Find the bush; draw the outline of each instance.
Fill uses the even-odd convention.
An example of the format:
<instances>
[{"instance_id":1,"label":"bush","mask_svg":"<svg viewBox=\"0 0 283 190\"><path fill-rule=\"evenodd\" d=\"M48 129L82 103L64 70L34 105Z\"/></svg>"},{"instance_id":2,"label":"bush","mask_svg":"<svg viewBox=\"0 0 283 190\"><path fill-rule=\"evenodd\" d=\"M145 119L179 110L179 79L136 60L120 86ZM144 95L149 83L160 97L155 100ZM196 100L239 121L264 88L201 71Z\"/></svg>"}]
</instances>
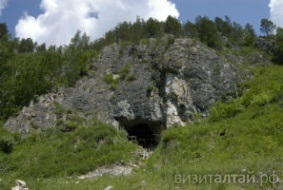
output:
<instances>
[{"instance_id":1,"label":"bush","mask_svg":"<svg viewBox=\"0 0 283 190\"><path fill-rule=\"evenodd\" d=\"M75 134L83 139L83 141L88 142L94 141L94 142L98 143L103 140L107 141L109 142L114 140L116 135L117 135L117 131L114 127L104 124L100 122L96 122L98 123L94 123L94 126L85 127L81 127Z\"/></svg>"},{"instance_id":2,"label":"bush","mask_svg":"<svg viewBox=\"0 0 283 190\"><path fill-rule=\"evenodd\" d=\"M123 81L124 80L130 72L130 66L131 65L127 64L119 71L120 77Z\"/></svg>"},{"instance_id":3,"label":"bush","mask_svg":"<svg viewBox=\"0 0 283 190\"><path fill-rule=\"evenodd\" d=\"M263 92L259 94L253 96L253 98L251 102L251 105L259 105L261 106L266 104L270 102L271 102L272 98L273 100L272 96L267 93Z\"/></svg>"},{"instance_id":4,"label":"bush","mask_svg":"<svg viewBox=\"0 0 283 190\"><path fill-rule=\"evenodd\" d=\"M4 129L0 129L1 134L0 139L0 151L2 151L4 153L8 154L12 152L13 151L14 143L14 139L11 134L10 134L6 131Z\"/></svg>"},{"instance_id":5,"label":"bush","mask_svg":"<svg viewBox=\"0 0 283 190\"><path fill-rule=\"evenodd\" d=\"M61 131L66 132L68 132L76 130L77 127L78 129L79 124L75 121L67 121L65 125L61 126Z\"/></svg>"},{"instance_id":6,"label":"bush","mask_svg":"<svg viewBox=\"0 0 283 190\"><path fill-rule=\"evenodd\" d=\"M113 78L115 77L111 74L106 74L104 77L104 81L108 84L110 85L110 90L114 90L116 89L119 82L119 79L117 78Z\"/></svg>"},{"instance_id":7,"label":"bush","mask_svg":"<svg viewBox=\"0 0 283 190\"><path fill-rule=\"evenodd\" d=\"M211 107L210 112L210 120L213 121L218 121L224 119L226 119L232 117L236 115L242 111L244 107L236 101L233 102L229 104L226 104L221 102L217 102L214 106Z\"/></svg>"},{"instance_id":8,"label":"bush","mask_svg":"<svg viewBox=\"0 0 283 190\"><path fill-rule=\"evenodd\" d=\"M153 90L153 86L150 84L148 84L146 90L146 94L148 98L151 94Z\"/></svg>"},{"instance_id":9,"label":"bush","mask_svg":"<svg viewBox=\"0 0 283 190\"><path fill-rule=\"evenodd\" d=\"M133 73L130 74L129 73L126 80L128 81L132 81L136 80L136 75Z\"/></svg>"}]
</instances>

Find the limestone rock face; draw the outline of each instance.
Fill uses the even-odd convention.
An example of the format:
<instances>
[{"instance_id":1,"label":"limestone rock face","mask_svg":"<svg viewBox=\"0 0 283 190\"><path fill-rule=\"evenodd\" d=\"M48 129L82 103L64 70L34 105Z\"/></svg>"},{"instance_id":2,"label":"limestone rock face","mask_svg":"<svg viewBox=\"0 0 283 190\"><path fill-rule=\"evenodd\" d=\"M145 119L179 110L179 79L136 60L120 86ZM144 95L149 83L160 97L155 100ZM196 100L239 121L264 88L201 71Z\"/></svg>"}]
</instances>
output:
<instances>
[{"instance_id":1,"label":"limestone rock face","mask_svg":"<svg viewBox=\"0 0 283 190\"><path fill-rule=\"evenodd\" d=\"M72 87L61 88L55 92L39 96L37 101L31 102L28 107L24 107L18 115L7 120L5 127L14 132L19 132L23 134L28 134L32 131L52 127L60 127L63 131L71 128L73 124L83 124L95 119L108 123L116 127L126 126L130 123L135 124L159 125L161 130L176 124L182 125L193 120L195 114L199 114L205 117L209 115L209 106L224 97L234 97L236 83L241 79L238 69L234 68L232 64L216 54L216 52L197 41L187 38L177 39L173 41L167 36L160 40L152 39L139 45L125 44L113 44L104 48L100 55L99 59L93 61L87 76L82 78ZM106 77L111 78L108 83Z\"/></svg>"}]
</instances>

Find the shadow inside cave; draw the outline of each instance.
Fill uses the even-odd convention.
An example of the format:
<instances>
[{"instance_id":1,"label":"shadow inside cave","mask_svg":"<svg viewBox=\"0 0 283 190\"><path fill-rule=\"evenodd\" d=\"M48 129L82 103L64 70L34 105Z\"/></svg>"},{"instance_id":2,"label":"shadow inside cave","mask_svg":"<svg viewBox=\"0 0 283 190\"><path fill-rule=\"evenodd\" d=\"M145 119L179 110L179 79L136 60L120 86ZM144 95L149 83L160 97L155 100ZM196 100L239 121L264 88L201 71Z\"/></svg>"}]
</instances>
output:
<instances>
[{"instance_id":1,"label":"shadow inside cave","mask_svg":"<svg viewBox=\"0 0 283 190\"><path fill-rule=\"evenodd\" d=\"M144 121L125 121L120 123L127 132L128 134L128 139L136 144L140 145L144 148L151 150L155 149L158 145L160 141L161 137L161 133L164 129L164 125L160 122Z\"/></svg>"}]
</instances>

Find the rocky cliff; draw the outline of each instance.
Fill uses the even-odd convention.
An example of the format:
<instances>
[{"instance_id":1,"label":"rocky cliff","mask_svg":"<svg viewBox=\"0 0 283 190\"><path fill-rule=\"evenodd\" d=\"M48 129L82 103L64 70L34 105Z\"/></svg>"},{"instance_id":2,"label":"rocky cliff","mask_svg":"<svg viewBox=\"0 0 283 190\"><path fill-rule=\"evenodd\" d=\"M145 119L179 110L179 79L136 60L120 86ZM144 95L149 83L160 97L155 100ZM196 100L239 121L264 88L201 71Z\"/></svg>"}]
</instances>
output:
<instances>
[{"instance_id":1,"label":"rocky cliff","mask_svg":"<svg viewBox=\"0 0 283 190\"><path fill-rule=\"evenodd\" d=\"M99 57L90 65L88 74L71 87L59 89L55 92L39 96L36 101L31 102L29 106L24 108L17 116L9 118L4 126L14 132L25 134L50 127L58 127L62 130L70 130L78 124L82 124L94 119L98 119L117 127L125 127L131 135L143 134L147 130L151 130L153 135L158 133L162 130L176 124L182 125L193 120L194 116L198 114L204 117L209 114L209 106L224 97L232 97L235 93L235 88L238 81L242 80L236 68L225 59L218 55L214 50L207 47L198 41L187 38L177 39L168 36L161 39L155 39L143 40L139 46L125 43L115 44L104 48Z\"/></svg>"}]
</instances>

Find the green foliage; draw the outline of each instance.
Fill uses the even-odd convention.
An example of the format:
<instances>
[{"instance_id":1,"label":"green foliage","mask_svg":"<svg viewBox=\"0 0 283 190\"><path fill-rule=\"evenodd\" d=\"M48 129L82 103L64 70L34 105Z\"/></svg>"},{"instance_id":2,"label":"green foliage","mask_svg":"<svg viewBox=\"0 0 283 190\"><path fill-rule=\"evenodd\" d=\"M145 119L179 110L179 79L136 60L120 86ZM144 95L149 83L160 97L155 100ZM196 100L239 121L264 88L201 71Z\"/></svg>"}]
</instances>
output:
<instances>
[{"instance_id":1,"label":"green foliage","mask_svg":"<svg viewBox=\"0 0 283 190\"><path fill-rule=\"evenodd\" d=\"M272 98L273 100L272 96L273 95L271 95L266 92L260 92L262 93L253 96L250 103L252 105L264 105L270 102L271 102Z\"/></svg>"},{"instance_id":2,"label":"green foliage","mask_svg":"<svg viewBox=\"0 0 283 190\"><path fill-rule=\"evenodd\" d=\"M216 25L218 31L222 33L222 35L227 36L225 37L229 37L231 34L233 30L230 18L227 16L225 16L225 21L221 18L220 17L216 17L214 21Z\"/></svg>"},{"instance_id":3,"label":"green foliage","mask_svg":"<svg viewBox=\"0 0 283 190\"><path fill-rule=\"evenodd\" d=\"M161 23L157 20L152 18L149 18L146 23L147 38L148 37L160 37L162 34L162 27Z\"/></svg>"},{"instance_id":4,"label":"green foliage","mask_svg":"<svg viewBox=\"0 0 283 190\"><path fill-rule=\"evenodd\" d=\"M115 90L116 89L118 84L119 84L119 78L114 78L113 74L106 74L104 77L104 81L108 84L110 85L110 89L113 90Z\"/></svg>"},{"instance_id":5,"label":"green foliage","mask_svg":"<svg viewBox=\"0 0 283 190\"><path fill-rule=\"evenodd\" d=\"M204 43L213 48L217 49L221 49L223 45L223 41L226 42L227 46L232 45L243 45L253 46L256 38L256 36L251 25L248 25L245 31L240 23L234 22L227 16L223 19L217 16L214 21L210 20L209 18L205 17L197 16L195 23L188 21L183 25L181 24L179 20L171 16L168 16L165 22L161 22L155 19L150 18L146 21L139 18L133 23L129 23L125 22L118 24L116 28L106 33L105 37L98 40L93 43L93 47L98 50L101 50L104 46L115 42L119 43L122 41L127 41L135 44L140 43L141 39L150 38L152 37L157 38L161 38L165 33L172 34L177 37L187 36L200 39Z\"/></svg>"},{"instance_id":6,"label":"green foliage","mask_svg":"<svg viewBox=\"0 0 283 190\"><path fill-rule=\"evenodd\" d=\"M140 44L144 46L148 46L150 42L149 39L141 39Z\"/></svg>"},{"instance_id":7,"label":"green foliage","mask_svg":"<svg viewBox=\"0 0 283 190\"><path fill-rule=\"evenodd\" d=\"M242 38L244 34L243 27L238 23L234 22L232 23L230 18L227 16L225 16L225 20L219 17L216 17L214 21L218 31L224 36L230 40L230 42L232 42L238 44L242 41Z\"/></svg>"},{"instance_id":8,"label":"green foliage","mask_svg":"<svg viewBox=\"0 0 283 190\"><path fill-rule=\"evenodd\" d=\"M130 82L131 81L137 80L136 79L136 75L133 73L129 74L128 73L126 80Z\"/></svg>"},{"instance_id":9,"label":"green foliage","mask_svg":"<svg viewBox=\"0 0 283 190\"><path fill-rule=\"evenodd\" d=\"M60 126L60 130L63 132L68 132L73 131L80 127L81 127L81 124L82 126L84 119L76 115L67 115L67 119L66 123L57 124Z\"/></svg>"},{"instance_id":10,"label":"green foliage","mask_svg":"<svg viewBox=\"0 0 283 190\"><path fill-rule=\"evenodd\" d=\"M21 53L33 53L34 51L35 45L32 39L30 38L26 38L28 39L21 39L21 41L19 43L18 48L18 52Z\"/></svg>"},{"instance_id":11,"label":"green foliage","mask_svg":"<svg viewBox=\"0 0 283 190\"><path fill-rule=\"evenodd\" d=\"M150 38L161 38L165 33L172 34L177 37L183 36L184 32L181 24L179 20L169 15L165 22L161 22L153 18L149 18L146 22L138 17L134 23L130 23L126 22L120 23L112 30L106 33L104 38L98 40L93 43L93 47L98 50L101 50L105 45L109 45L113 43L119 43L122 41L126 41L130 42L134 44L138 44L142 40Z\"/></svg>"},{"instance_id":12,"label":"green foliage","mask_svg":"<svg viewBox=\"0 0 283 190\"><path fill-rule=\"evenodd\" d=\"M197 28L196 28L195 24L191 23L193 22L187 21L183 27L184 33L186 35L192 38L197 38L198 36Z\"/></svg>"},{"instance_id":13,"label":"green foliage","mask_svg":"<svg viewBox=\"0 0 283 190\"><path fill-rule=\"evenodd\" d=\"M248 106L257 107L257 106L261 107L271 103L282 99L283 91L283 86L277 81L283 81L283 78L281 74L283 68L274 66L269 68L260 68L254 69L255 77L254 79L250 81L245 84L245 88L249 89L248 91L244 92L243 96L236 99L229 103L225 103L219 102L212 106L210 110L211 114L210 115L210 120L214 121L218 121L236 116L239 113L243 112Z\"/></svg>"},{"instance_id":14,"label":"green foliage","mask_svg":"<svg viewBox=\"0 0 283 190\"><path fill-rule=\"evenodd\" d=\"M274 61L277 63L282 65L283 63L283 28L278 27L280 28L277 29L276 38L276 43L274 55Z\"/></svg>"},{"instance_id":15,"label":"green foliage","mask_svg":"<svg viewBox=\"0 0 283 190\"><path fill-rule=\"evenodd\" d=\"M210 117L211 121L217 121L232 117L233 117L239 113L243 110L243 106L238 104L236 101L229 104L224 104L226 103L219 102L210 108Z\"/></svg>"},{"instance_id":16,"label":"green foliage","mask_svg":"<svg viewBox=\"0 0 283 190\"><path fill-rule=\"evenodd\" d=\"M3 153L8 154L12 152L14 147L14 139L12 135L0 126L0 152L2 151Z\"/></svg>"},{"instance_id":17,"label":"green foliage","mask_svg":"<svg viewBox=\"0 0 283 190\"><path fill-rule=\"evenodd\" d=\"M168 16L165 22L164 27L164 31L165 33L172 34L177 37L182 36L183 32L182 26L179 20L171 16Z\"/></svg>"},{"instance_id":18,"label":"green foliage","mask_svg":"<svg viewBox=\"0 0 283 190\"><path fill-rule=\"evenodd\" d=\"M124 80L130 72L131 67L130 64L127 64L119 71L120 77L123 81Z\"/></svg>"},{"instance_id":19,"label":"green foliage","mask_svg":"<svg viewBox=\"0 0 283 190\"><path fill-rule=\"evenodd\" d=\"M244 45L253 47L255 45L256 37L257 37L254 29L252 25L250 24L246 24L246 25L244 29Z\"/></svg>"},{"instance_id":20,"label":"green foliage","mask_svg":"<svg viewBox=\"0 0 283 190\"><path fill-rule=\"evenodd\" d=\"M200 16L196 18L196 26L198 30L199 38L201 41L210 47L217 49L221 49L222 45L221 37L217 30L215 23L208 18L206 17L200 17Z\"/></svg>"},{"instance_id":21,"label":"green foliage","mask_svg":"<svg viewBox=\"0 0 283 190\"><path fill-rule=\"evenodd\" d=\"M167 44L166 42L165 48L168 49L173 43L174 45L175 39L175 37L170 37L170 35L167 39Z\"/></svg>"},{"instance_id":22,"label":"green foliage","mask_svg":"<svg viewBox=\"0 0 283 190\"><path fill-rule=\"evenodd\" d=\"M130 73L131 71L131 66L130 64L126 64L126 65L122 67L122 68L119 72L119 77L121 80L125 80L125 78L128 82L136 80L136 75L134 73Z\"/></svg>"},{"instance_id":23,"label":"green foliage","mask_svg":"<svg viewBox=\"0 0 283 190\"><path fill-rule=\"evenodd\" d=\"M4 40L6 41L9 36L9 33L8 28L6 23L0 23L0 39L1 41Z\"/></svg>"},{"instance_id":24,"label":"green foliage","mask_svg":"<svg viewBox=\"0 0 283 190\"><path fill-rule=\"evenodd\" d=\"M57 88L59 86L70 86L75 84L76 80L82 76L87 74L88 70L88 64L93 60L91 59L98 56L98 52L90 47L89 37L84 34L82 36L79 30L72 40L70 46L60 47L50 46L47 51L44 43L38 46L30 39L22 39L19 42L17 39L11 40L5 29L5 25L2 25L2 30L3 36L0 42L0 77L0 94L1 98L0 105L0 118L6 118L17 112L21 107L27 105L36 96L47 92Z\"/></svg>"},{"instance_id":25,"label":"green foliage","mask_svg":"<svg viewBox=\"0 0 283 190\"><path fill-rule=\"evenodd\" d=\"M271 21L268 19L261 19L260 31L267 36L268 36L272 35L275 29L276 29L276 25Z\"/></svg>"}]
</instances>

